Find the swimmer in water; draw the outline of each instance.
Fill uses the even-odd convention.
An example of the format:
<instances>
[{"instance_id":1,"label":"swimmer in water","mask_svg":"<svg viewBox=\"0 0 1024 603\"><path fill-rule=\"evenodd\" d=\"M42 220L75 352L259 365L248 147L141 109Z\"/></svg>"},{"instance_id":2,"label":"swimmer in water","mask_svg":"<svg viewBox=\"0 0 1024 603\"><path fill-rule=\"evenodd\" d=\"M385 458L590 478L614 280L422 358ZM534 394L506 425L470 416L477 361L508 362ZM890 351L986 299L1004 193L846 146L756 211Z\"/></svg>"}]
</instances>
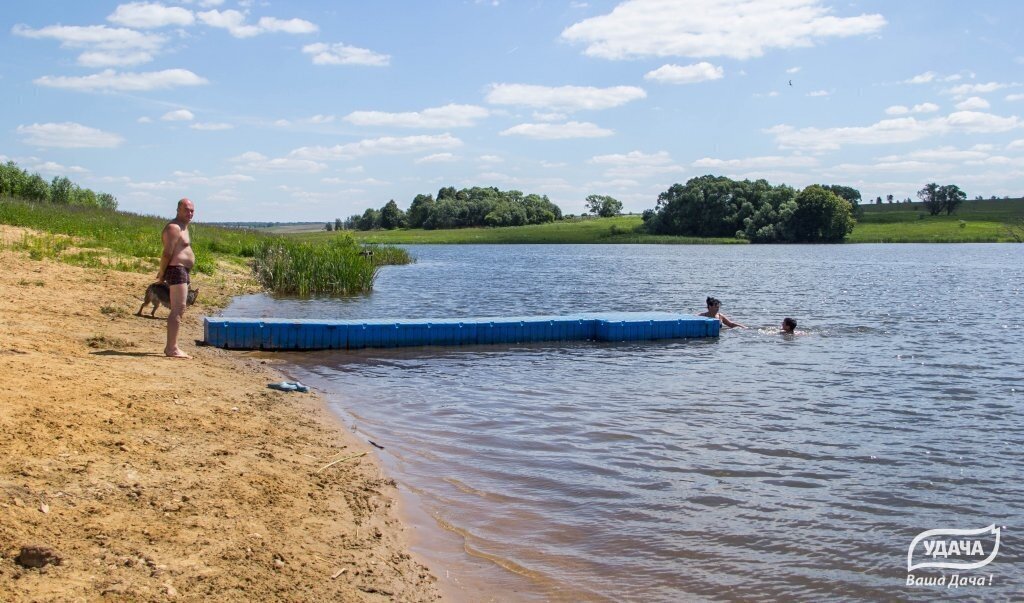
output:
<instances>
[{"instance_id":1,"label":"swimmer in water","mask_svg":"<svg viewBox=\"0 0 1024 603\"><path fill-rule=\"evenodd\" d=\"M794 335L797 327L797 321L791 317L787 317L783 319L780 334Z\"/></svg>"},{"instance_id":2,"label":"swimmer in water","mask_svg":"<svg viewBox=\"0 0 1024 603\"><path fill-rule=\"evenodd\" d=\"M718 319L721 323L723 325L730 328L747 328L743 325L732 321L727 317L719 312L722 303L716 298L709 296L706 300L707 308L706 312L699 314L701 316Z\"/></svg>"}]
</instances>

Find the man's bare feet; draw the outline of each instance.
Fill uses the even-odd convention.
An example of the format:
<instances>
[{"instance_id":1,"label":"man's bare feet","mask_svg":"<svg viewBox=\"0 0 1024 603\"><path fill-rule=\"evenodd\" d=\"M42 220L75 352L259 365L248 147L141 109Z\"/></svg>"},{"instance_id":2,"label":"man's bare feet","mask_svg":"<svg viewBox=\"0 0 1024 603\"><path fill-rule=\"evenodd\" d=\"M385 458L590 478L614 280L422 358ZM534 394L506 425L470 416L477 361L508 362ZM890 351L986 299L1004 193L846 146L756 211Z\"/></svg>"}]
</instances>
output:
<instances>
[{"instance_id":1,"label":"man's bare feet","mask_svg":"<svg viewBox=\"0 0 1024 603\"><path fill-rule=\"evenodd\" d=\"M181 359L191 359L192 357L179 349L169 350L165 350L165 355L170 358Z\"/></svg>"}]
</instances>

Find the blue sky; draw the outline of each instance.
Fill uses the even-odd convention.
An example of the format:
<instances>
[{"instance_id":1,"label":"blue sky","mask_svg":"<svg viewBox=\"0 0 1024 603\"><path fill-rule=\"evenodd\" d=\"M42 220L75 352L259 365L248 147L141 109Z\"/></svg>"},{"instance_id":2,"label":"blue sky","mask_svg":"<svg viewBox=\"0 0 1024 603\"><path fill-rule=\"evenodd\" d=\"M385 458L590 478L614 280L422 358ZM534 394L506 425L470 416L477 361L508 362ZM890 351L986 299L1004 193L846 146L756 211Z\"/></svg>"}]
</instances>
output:
<instances>
[{"instance_id":1,"label":"blue sky","mask_svg":"<svg viewBox=\"0 0 1024 603\"><path fill-rule=\"evenodd\" d=\"M866 197L912 197L926 182L956 183L970 196L1024 196L1024 3L1017 1L906 0L898 2L835 2L828 0L722 0L341 2L204 0L132 3L49 1L8 3L0 50L4 108L0 115L0 157L49 178L62 174L95 190L113 193L124 210L168 216L180 196L193 198L201 221L328 221L394 200L405 209L417 193L435 193L441 186L491 186L547 195L567 213L580 213L588 194L614 195L631 212L650 208L669 185L708 173L801 186L818 182L853 185Z\"/></svg>"}]
</instances>

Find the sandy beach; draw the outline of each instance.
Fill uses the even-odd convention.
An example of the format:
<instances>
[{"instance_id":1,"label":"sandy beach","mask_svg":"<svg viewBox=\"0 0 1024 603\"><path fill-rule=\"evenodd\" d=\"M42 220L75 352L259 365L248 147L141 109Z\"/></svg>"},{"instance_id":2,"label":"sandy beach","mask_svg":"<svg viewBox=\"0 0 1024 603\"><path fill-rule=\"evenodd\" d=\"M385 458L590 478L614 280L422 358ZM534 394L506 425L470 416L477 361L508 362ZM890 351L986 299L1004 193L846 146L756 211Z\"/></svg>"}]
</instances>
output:
<instances>
[{"instance_id":1,"label":"sandy beach","mask_svg":"<svg viewBox=\"0 0 1024 603\"><path fill-rule=\"evenodd\" d=\"M202 336L201 317L236 294L256 289L243 270L226 268L213 277L197 276L193 284L201 289L197 304L186 313L181 340L192 360L172 360L162 356L167 308L160 308L155 318L134 316L152 275L81 268L46 260L33 262L26 253L2 248L0 258L0 374L0 601L178 600L431 601L440 599L435 578L411 556L395 509L396 487L382 472L370 447L347 431L316 395L267 390L266 384L284 379L266 358L195 345ZM20 240L24 230L0 225L0 241Z\"/></svg>"}]
</instances>

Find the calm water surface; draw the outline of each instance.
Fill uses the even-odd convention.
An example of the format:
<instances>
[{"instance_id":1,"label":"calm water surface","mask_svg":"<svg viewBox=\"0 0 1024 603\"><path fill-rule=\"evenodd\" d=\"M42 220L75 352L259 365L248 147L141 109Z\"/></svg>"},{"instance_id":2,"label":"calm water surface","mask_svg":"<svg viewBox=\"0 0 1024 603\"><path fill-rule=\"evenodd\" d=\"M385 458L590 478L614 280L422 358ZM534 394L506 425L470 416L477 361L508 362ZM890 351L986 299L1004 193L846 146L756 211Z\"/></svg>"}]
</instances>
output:
<instances>
[{"instance_id":1,"label":"calm water surface","mask_svg":"<svg viewBox=\"0 0 1024 603\"><path fill-rule=\"evenodd\" d=\"M278 300L256 295L237 299L224 315L318 318L458 317L653 310L699 312L708 294L723 300L722 313L755 329L724 331L719 339L619 344L573 343L283 354L293 375L316 386L367 437L385 446L382 455L398 481L479 560L461 569L486 584L466 599L535 600L932 600L952 597L1007 601L1024 597L1024 559L1018 534L1024 526L1024 328L1024 245L848 245L844 246L414 246L415 265L383 269L371 295L339 300ZM992 575L992 585L964 587L906 586L908 545L919 532L935 528L978 528L1005 525L998 559L975 574ZM528 587L507 591L492 562L528 578ZM782 338L777 326L785 315L797 317L803 336Z\"/></svg>"}]
</instances>

